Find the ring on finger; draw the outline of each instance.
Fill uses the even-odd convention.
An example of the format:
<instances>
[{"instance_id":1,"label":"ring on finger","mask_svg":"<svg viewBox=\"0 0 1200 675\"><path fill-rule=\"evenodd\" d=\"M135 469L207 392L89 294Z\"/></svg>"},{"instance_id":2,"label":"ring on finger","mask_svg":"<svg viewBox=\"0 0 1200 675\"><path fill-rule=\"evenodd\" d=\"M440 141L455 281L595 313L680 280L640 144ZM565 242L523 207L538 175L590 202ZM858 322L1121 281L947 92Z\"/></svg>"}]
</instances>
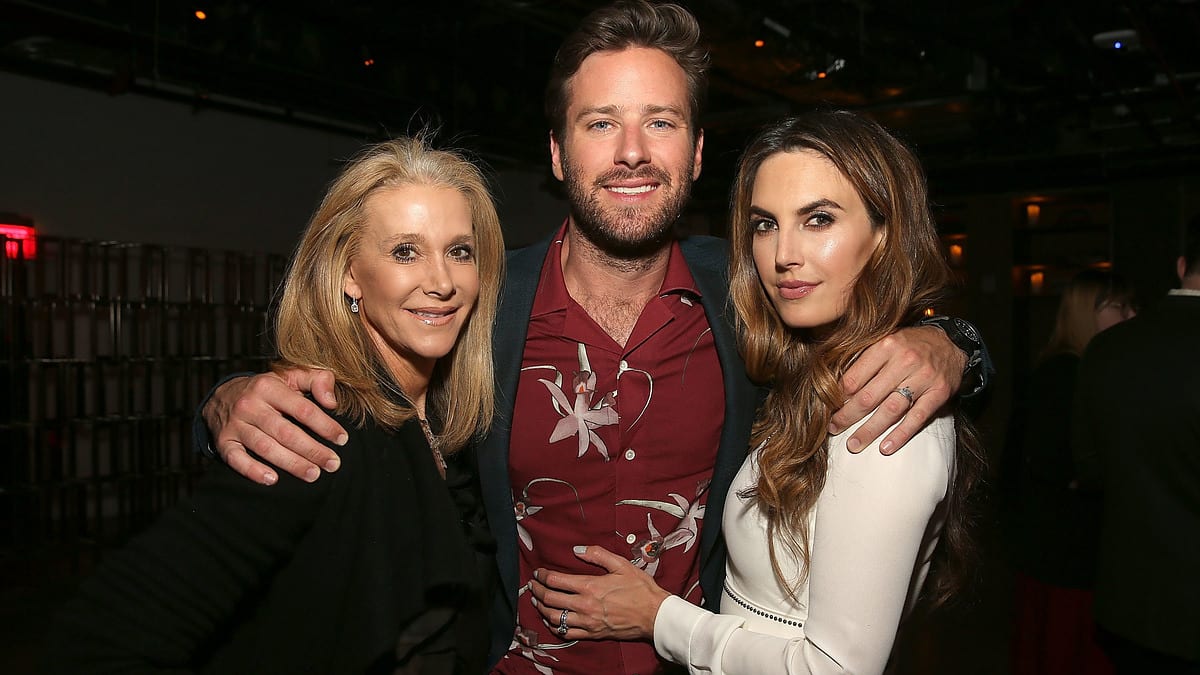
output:
<instances>
[{"instance_id":1,"label":"ring on finger","mask_svg":"<svg viewBox=\"0 0 1200 675\"><path fill-rule=\"evenodd\" d=\"M894 393L897 393L904 397L907 400L910 407L914 404L914 395L912 391L909 387L905 386L901 386L900 388L894 390Z\"/></svg>"},{"instance_id":2,"label":"ring on finger","mask_svg":"<svg viewBox=\"0 0 1200 675\"><path fill-rule=\"evenodd\" d=\"M564 609L561 614L559 624L556 630L557 634L561 637L565 636L568 630L567 621L569 609Z\"/></svg>"}]
</instances>

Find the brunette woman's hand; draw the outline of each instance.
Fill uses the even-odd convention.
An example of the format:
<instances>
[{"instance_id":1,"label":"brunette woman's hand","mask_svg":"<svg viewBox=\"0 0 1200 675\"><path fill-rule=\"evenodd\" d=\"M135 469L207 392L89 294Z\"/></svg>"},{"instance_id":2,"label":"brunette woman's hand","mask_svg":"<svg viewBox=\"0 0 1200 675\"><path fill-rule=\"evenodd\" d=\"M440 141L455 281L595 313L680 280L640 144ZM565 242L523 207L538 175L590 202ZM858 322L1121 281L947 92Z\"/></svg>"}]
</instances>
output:
<instances>
[{"instance_id":1,"label":"brunette woman's hand","mask_svg":"<svg viewBox=\"0 0 1200 675\"><path fill-rule=\"evenodd\" d=\"M531 583L532 600L550 628L565 640L598 639L634 640L652 638L655 618L660 605L670 594L658 586L652 577L625 559L599 546L575 547L575 554L579 559L604 569L608 573L600 576L566 574L538 568ZM567 633L557 632L565 608Z\"/></svg>"},{"instance_id":2,"label":"brunette woman's hand","mask_svg":"<svg viewBox=\"0 0 1200 675\"><path fill-rule=\"evenodd\" d=\"M276 483L279 478L266 462L308 482L316 481L323 467L327 471L336 471L341 461L334 452L315 439L298 424L337 445L343 445L348 438L345 430L303 393L311 391L321 405L333 409L336 405L332 374L324 370L290 369L278 374L270 372L231 380L219 386L201 410L212 437L214 449L229 466L242 475L257 482L269 485Z\"/></svg>"},{"instance_id":3,"label":"brunette woman's hand","mask_svg":"<svg viewBox=\"0 0 1200 675\"><path fill-rule=\"evenodd\" d=\"M848 400L831 418L830 433L839 433L869 414L870 418L848 439L847 448L855 453L867 446L896 423L901 422L880 444L880 450L884 455L894 453L924 427L960 388L967 355L948 338L944 331L936 327L920 326L902 329L866 349L843 375L842 385Z\"/></svg>"}]
</instances>

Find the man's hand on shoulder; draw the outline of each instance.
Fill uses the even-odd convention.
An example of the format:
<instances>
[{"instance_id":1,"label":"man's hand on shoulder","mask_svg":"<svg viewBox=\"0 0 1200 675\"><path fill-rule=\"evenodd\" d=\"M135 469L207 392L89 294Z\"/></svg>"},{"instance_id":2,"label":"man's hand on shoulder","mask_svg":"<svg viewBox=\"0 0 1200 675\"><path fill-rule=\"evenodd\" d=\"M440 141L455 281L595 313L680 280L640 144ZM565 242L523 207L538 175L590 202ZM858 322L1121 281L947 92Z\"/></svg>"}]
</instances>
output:
<instances>
[{"instance_id":1,"label":"man's hand on shoulder","mask_svg":"<svg viewBox=\"0 0 1200 675\"><path fill-rule=\"evenodd\" d=\"M959 388L968 356L949 339L944 331L937 327L919 326L900 330L865 350L844 374L842 384L848 400L831 418L830 433L838 433L870 414L869 419L848 439L847 448L853 452L859 452L897 422L902 421L880 444L882 454L894 453L923 428Z\"/></svg>"},{"instance_id":2,"label":"man's hand on shoulder","mask_svg":"<svg viewBox=\"0 0 1200 675\"><path fill-rule=\"evenodd\" d=\"M323 370L291 369L280 374L268 373L231 380L217 388L201 412L214 440L215 450L230 467L247 478L268 485L276 483L279 477L265 462L308 482L316 481L322 467L328 471L336 471L340 464L338 456L286 416L336 445L344 445L348 437L346 430L303 394L309 391L324 406L331 409L336 406L333 375Z\"/></svg>"}]
</instances>

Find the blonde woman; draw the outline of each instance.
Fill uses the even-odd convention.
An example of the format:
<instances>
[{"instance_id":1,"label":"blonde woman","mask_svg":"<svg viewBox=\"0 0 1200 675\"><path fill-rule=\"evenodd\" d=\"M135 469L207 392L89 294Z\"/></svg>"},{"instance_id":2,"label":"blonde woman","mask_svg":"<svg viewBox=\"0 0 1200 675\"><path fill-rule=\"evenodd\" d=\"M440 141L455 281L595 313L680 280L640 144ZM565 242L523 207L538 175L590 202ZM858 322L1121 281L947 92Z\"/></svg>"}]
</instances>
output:
<instances>
[{"instance_id":1,"label":"blonde woman","mask_svg":"<svg viewBox=\"0 0 1200 675\"><path fill-rule=\"evenodd\" d=\"M339 473L312 484L285 475L274 489L244 480L225 465L214 465L191 498L120 552L111 555L60 618L50 649L53 669L82 672L201 669L224 673L370 672L479 673L486 667L487 638L486 605L491 586L492 548L479 501L474 461L458 451L491 423L493 399L491 332L503 268L503 241L495 209L479 170L456 152L433 150L420 139L399 139L368 148L337 177L308 226L287 274L277 320L278 366L330 369L337 377L337 419L348 432Z\"/></svg>"},{"instance_id":2,"label":"blonde woman","mask_svg":"<svg viewBox=\"0 0 1200 675\"><path fill-rule=\"evenodd\" d=\"M1096 639L1092 610L1102 507L1100 494L1079 489L1071 441L1076 386L1083 352L1096 334L1135 315L1134 293L1118 274L1089 268L1076 275L1063 291L1050 338L1032 374L1025 395L1018 402L1010 423L1003 484L1007 501L1003 509L1008 556L1016 568L1016 606L1012 644L1012 670L1015 675L1047 673L1105 675L1113 670Z\"/></svg>"},{"instance_id":3,"label":"blonde woman","mask_svg":"<svg viewBox=\"0 0 1200 675\"><path fill-rule=\"evenodd\" d=\"M772 388L753 427L752 451L729 490L722 521L728 559L719 615L665 592L627 560L596 546L579 546L576 555L610 572L601 578L539 570L532 592L548 624L565 626L566 640L605 637L652 639L659 655L696 673L882 673L902 617L922 589L931 562L940 557L942 569L926 592L939 599L952 591L967 553L965 498L981 469L982 455L969 425L957 414L944 409L896 455L884 456L872 448L854 455L844 448L853 428L830 436L828 420L844 399L838 381L848 366L872 342L916 320L937 301L948 277L927 202L923 173L913 154L877 124L846 112L821 112L778 122L753 139L741 160L733 198L731 291L749 375Z\"/></svg>"}]
</instances>

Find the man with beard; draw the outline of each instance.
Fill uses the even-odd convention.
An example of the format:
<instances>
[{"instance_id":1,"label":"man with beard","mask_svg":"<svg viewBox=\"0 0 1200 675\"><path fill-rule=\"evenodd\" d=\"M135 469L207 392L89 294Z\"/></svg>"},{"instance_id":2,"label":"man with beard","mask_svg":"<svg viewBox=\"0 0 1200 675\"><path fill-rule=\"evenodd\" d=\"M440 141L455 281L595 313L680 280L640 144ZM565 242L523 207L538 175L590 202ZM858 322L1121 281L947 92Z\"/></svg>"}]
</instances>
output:
<instances>
[{"instance_id":1,"label":"man with beard","mask_svg":"<svg viewBox=\"0 0 1200 675\"><path fill-rule=\"evenodd\" d=\"M496 333L497 422L476 449L484 500L497 545L501 586L492 615L495 669L504 673L651 673L663 670L652 645L645 642L564 642L568 612L552 627L543 622L527 593L533 571L539 567L598 574L573 556L574 545L599 543L622 552L669 590L695 602L719 598L725 559L719 520L730 481L743 461L759 391L746 377L726 311L728 289L726 242L709 236L673 241L672 228L702 167L703 131L697 126L707 63L695 19L681 6L629 0L593 12L563 44L552 67L546 98L553 172L568 188L571 214L550 239L511 253ZM272 483L275 474L245 451L309 480L337 467L336 454L279 416L281 411L334 443L343 432L295 390L312 388L325 406L333 402L329 377L311 372L233 380L221 386L204 410L219 453L233 468L258 481ZM889 453L903 444L959 388L965 364L978 362L978 347L969 359L940 329L908 328L862 354L844 382L849 402L833 419L838 432L879 406L850 444L857 450L896 423L880 448Z\"/></svg>"}]
</instances>

